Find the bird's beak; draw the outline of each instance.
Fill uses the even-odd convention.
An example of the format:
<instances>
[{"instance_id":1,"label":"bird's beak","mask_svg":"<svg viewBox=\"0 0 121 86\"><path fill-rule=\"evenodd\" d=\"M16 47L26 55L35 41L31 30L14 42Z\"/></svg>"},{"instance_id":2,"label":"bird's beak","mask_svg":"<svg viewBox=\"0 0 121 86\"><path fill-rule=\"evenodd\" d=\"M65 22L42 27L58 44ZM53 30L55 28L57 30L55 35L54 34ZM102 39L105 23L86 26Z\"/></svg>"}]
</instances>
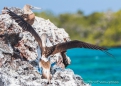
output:
<instances>
[{"instance_id":1,"label":"bird's beak","mask_svg":"<svg viewBox=\"0 0 121 86\"><path fill-rule=\"evenodd\" d=\"M31 6L31 9L34 10L40 10L42 8Z\"/></svg>"}]
</instances>

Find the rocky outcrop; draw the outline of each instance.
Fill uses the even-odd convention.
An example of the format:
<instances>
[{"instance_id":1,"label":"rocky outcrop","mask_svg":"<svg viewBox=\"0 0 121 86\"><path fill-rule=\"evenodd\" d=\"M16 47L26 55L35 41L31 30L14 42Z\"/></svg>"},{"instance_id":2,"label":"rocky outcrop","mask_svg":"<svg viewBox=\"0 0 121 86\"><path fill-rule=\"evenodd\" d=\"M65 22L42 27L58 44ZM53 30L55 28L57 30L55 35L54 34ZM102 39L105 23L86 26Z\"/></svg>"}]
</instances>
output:
<instances>
[{"instance_id":1,"label":"rocky outcrop","mask_svg":"<svg viewBox=\"0 0 121 86\"><path fill-rule=\"evenodd\" d=\"M57 68L52 69L52 73L53 73L51 81L50 85L46 79L42 79L41 76L33 66L34 65L27 61L23 61L20 59L15 59L9 55L4 55L4 58L0 59L1 60L1 64L2 64L0 68L0 86L90 86L86 84L85 84L80 76L74 74L74 72L70 69L62 69L55 67Z\"/></svg>"},{"instance_id":2,"label":"rocky outcrop","mask_svg":"<svg viewBox=\"0 0 121 86\"><path fill-rule=\"evenodd\" d=\"M42 79L41 74L41 69L42 68L38 67L38 63L40 55L39 53L40 53L37 42L36 42L34 38L29 32L23 31L13 19L7 14L5 10L2 10L2 14L0 14L0 86L90 86L87 84L85 84L81 77L79 75L75 75L73 71L70 69L63 69L58 65L56 63L59 58L61 58L59 54L55 55L52 59L50 59L52 64L55 63L52 67L51 70L52 77L50 85L46 79ZM65 40L69 40L69 36L68 35L65 31L64 29L60 29L58 28L52 23L48 20L46 20L42 18L36 17L36 21L34 25L33 23L33 27L35 27L36 32L40 35L43 33L47 33L51 41L46 44L49 46L50 46L59 42L63 42ZM21 9L14 7L13 7L9 9L20 15L23 13ZM41 26L41 28L39 27L37 23L38 21Z\"/></svg>"}]
</instances>

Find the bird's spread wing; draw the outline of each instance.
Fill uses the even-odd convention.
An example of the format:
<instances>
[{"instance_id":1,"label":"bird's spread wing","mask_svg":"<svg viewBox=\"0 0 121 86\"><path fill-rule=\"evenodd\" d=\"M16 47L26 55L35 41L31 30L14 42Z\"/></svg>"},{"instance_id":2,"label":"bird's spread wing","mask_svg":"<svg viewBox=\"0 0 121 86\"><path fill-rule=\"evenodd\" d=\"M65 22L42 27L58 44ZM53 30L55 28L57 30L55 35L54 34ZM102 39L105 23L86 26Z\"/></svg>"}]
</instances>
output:
<instances>
[{"instance_id":1,"label":"bird's spread wing","mask_svg":"<svg viewBox=\"0 0 121 86\"><path fill-rule=\"evenodd\" d=\"M37 33L30 24L27 23L24 19L13 12L8 9L8 13L18 24L22 29L28 31L33 35L35 39L38 43L41 49L42 49L42 43L41 39Z\"/></svg>"},{"instance_id":2,"label":"bird's spread wing","mask_svg":"<svg viewBox=\"0 0 121 86\"><path fill-rule=\"evenodd\" d=\"M54 54L60 52L66 51L67 49L76 48L85 48L98 50L102 51L111 56L114 56L108 52L106 51L109 49L105 48L95 45L84 42L76 40L72 40L74 41L70 41L58 44L53 47L55 47L53 53L51 54Z\"/></svg>"}]
</instances>

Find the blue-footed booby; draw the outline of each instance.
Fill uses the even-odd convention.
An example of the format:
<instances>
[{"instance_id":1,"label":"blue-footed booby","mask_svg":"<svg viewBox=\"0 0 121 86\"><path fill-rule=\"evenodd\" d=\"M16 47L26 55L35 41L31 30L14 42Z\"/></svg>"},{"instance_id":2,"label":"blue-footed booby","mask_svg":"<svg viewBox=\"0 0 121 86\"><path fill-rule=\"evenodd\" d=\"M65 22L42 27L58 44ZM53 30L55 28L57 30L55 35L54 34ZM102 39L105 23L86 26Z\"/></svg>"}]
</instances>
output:
<instances>
[{"instance_id":1,"label":"blue-footed booby","mask_svg":"<svg viewBox=\"0 0 121 86\"><path fill-rule=\"evenodd\" d=\"M107 54L112 56L113 55L109 53L107 48L102 47L88 43L76 40L69 41L62 43L57 44L50 47L47 47L45 44L47 35L46 34L42 34L41 39L39 36L31 25L28 23L21 17L17 15L8 9L8 14L17 22L19 26L21 26L23 30L29 31L35 38L35 39L38 43L42 52L41 51L41 56L40 63L39 63L43 69L42 73L43 71L42 76L47 79L48 79L49 83L50 83L51 78L50 71L50 62L48 58L50 58L50 56L60 52L63 52L69 49L74 48L83 48L92 49L99 50L103 52L107 53Z\"/></svg>"}]
</instances>

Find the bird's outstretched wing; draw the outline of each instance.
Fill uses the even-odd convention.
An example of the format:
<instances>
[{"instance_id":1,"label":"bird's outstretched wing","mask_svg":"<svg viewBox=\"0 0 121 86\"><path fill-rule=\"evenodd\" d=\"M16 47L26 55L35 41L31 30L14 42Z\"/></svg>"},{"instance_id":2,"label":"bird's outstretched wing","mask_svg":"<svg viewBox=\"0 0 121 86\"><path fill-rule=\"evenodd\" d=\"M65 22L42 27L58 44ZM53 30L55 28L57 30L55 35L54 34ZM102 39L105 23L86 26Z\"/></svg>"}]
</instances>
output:
<instances>
[{"instance_id":1,"label":"bird's outstretched wing","mask_svg":"<svg viewBox=\"0 0 121 86\"><path fill-rule=\"evenodd\" d=\"M24 19L13 12L8 9L8 11L7 11L10 16L15 20L22 29L28 31L33 35L35 39L38 43L41 49L42 49L42 43L41 39L37 33L31 25L27 23Z\"/></svg>"},{"instance_id":2,"label":"bird's outstretched wing","mask_svg":"<svg viewBox=\"0 0 121 86\"><path fill-rule=\"evenodd\" d=\"M107 54L113 57L115 57L107 51L109 49L95 45L84 42L76 40L72 40L74 41L70 41L58 44L52 47L54 47L54 50L52 54L57 54L55 53L66 51L67 49L76 48L85 48L98 50L102 51Z\"/></svg>"}]
</instances>

